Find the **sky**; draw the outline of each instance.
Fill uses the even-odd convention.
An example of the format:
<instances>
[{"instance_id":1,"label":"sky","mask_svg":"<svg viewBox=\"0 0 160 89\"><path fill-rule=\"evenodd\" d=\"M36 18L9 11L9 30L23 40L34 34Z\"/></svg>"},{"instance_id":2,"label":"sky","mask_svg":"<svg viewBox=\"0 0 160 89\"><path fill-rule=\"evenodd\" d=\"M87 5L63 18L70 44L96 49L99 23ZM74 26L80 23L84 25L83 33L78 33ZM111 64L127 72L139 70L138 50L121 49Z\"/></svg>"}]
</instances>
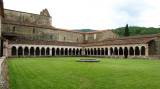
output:
<instances>
[{"instance_id":1,"label":"sky","mask_svg":"<svg viewBox=\"0 0 160 89\"><path fill-rule=\"evenodd\" d=\"M98 30L113 29L126 26L127 23L130 26L153 27L160 28L160 0L3 0L4 2L4 8L14 10L32 13L39 14L43 9L47 8L49 12L52 17L52 24L54 27L66 29L91 29Z\"/></svg>"}]
</instances>

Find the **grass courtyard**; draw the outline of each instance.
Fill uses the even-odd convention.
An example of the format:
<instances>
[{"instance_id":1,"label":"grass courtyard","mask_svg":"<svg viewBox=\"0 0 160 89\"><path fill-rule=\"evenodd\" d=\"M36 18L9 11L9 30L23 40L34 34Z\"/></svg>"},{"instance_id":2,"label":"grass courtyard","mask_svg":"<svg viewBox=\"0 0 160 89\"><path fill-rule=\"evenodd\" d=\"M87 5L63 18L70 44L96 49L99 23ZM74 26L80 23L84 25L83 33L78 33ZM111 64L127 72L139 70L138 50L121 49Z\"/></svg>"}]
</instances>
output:
<instances>
[{"instance_id":1,"label":"grass courtyard","mask_svg":"<svg viewBox=\"0 0 160 89\"><path fill-rule=\"evenodd\" d=\"M54 58L9 58L9 66L10 84L10 88L13 89L160 89L160 60L152 60L132 59L120 59L98 58L102 61L100 62L91 63L85 62L76 62L76 59L89 58L87 57L56 57Z\"/></svg>"}]
</instances>

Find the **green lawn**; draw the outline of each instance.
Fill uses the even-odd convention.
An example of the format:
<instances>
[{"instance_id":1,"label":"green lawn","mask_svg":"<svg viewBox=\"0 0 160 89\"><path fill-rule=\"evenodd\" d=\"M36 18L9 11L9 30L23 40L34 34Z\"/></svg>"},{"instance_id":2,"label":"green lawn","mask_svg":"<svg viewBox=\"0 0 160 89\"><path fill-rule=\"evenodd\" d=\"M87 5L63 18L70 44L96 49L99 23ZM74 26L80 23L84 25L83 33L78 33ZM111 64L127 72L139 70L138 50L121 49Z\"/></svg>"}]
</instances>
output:
<instances>
[{"instance_id":1,"label":"green lawn","mask_svg":"<svg viewBox=\"0 0 160 89\"><path fill-rule=\"evenodd\" d=\"M82 58L86 58L84 57L58 57L54 58L9 58L9 64L10 84L10 88L13 89L160 89L160 60L152 60L132 59L117 59L97 58L101 60L101 62L93 63L76 62L76 59Z\"/></svg>"}]
</instances>

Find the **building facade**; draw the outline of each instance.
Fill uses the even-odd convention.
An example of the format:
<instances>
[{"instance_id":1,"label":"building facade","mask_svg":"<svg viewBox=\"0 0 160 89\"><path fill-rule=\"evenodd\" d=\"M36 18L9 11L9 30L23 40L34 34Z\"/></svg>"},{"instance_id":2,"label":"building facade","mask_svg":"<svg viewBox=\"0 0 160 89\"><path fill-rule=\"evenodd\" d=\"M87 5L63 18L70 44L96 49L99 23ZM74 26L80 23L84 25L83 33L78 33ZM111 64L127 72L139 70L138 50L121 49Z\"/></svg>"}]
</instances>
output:
<instances>
[{"instance_id":1,"label":"building facade","mask_svg":"<svg viewBox=\"0 0 160 89\"><path fill-rule=\"evenodd\" d=\"M52 18L49 13L47 9L42 10L39 14L34 14L30 13L11 10L5 9L4 10L2 5L1 7L0 24L0 32L2 33L1 38L2 39L1 44L1 51L2 55L0 56L17 57L38 57L71 56L90 56L97 57L118 58L130 58L159 59L160 53L160 34L141 35L139 36L120 37L111 30L106 30L89 32L85 32L73 31L64 29L56 28L52 26Z\"/></svg>"}]
</instances>

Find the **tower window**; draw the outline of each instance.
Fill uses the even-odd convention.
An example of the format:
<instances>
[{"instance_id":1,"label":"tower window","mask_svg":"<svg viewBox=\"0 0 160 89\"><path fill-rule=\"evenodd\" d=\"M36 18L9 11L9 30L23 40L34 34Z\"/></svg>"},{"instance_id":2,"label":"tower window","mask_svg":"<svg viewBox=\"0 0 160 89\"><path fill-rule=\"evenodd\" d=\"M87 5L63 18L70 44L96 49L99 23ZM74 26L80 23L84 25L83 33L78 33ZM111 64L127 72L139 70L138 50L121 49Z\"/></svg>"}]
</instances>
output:
<instances>
[{"instance_id":1,"label":"tower window","mask_svg":"<svg viewBox=\"0 0 160 89\"><path fill-rule=\"evenodd\" d=\"M77 41L78 43L78 39L77 37Z\"/></svg>"},{"instance_id":2,"label":"tower window","mask_svg":"<svg viewBox=\"0 0 160 89\"><path fill-rule=\"evenodd\" d=\"M14 32L16 28L14 27L16 26L13 26L13 30Z\"/></svg>"},{"instance_id":3,"label":"tower window","mask_svg":"<svg viewBox=\"0 0 160 89\"><path fill-rule=\"evenodd\" d=\"M35 29L33 29L33 33L35 33Z\"/></svg>"},{"instance_id":4,"label":"tower window","mask_svg":"<svg viewBox=\"0 0 160 89\"><path fill-rule=\"evenodd\" d=\"M94 39L96 39L96 34L94 34Z\"/></svg>"},{"instance_id":5,"label":"tower window","mask_svg":"<svg viewBox=\"0 0 160 89\"><path fill-rule=\"evenodd\" d=\"M64 40L65 42L65 38L64 36Z\"/></svg>"}]
</instances>

